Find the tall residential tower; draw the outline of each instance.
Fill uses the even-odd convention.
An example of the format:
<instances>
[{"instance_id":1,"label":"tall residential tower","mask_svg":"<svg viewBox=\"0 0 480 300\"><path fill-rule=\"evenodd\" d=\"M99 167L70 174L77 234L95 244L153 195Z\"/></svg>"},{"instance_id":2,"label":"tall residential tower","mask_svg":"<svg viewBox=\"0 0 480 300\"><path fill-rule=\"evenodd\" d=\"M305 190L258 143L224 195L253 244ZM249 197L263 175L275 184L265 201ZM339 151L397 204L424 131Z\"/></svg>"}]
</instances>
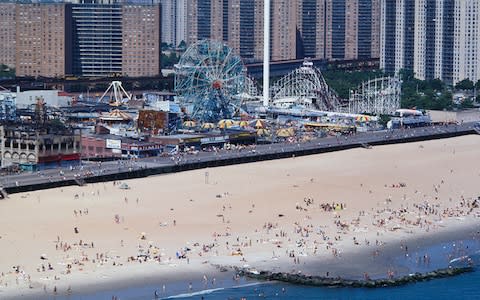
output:
<instances>
[{"instance_id":1,"label":"tall residential tower","mask_svg":"<svg viewBox=\"0 0 480 300\"><path fill-rule=\"evenodd\" d=\"M413 71L416 77L420 79L433 79L437 78L453 84L467 78L473 81L480 80L480 3L476 0L382 0L381 23L381 67L387 72L397 72L402 69Z\"/></svg>"}]
</instances>

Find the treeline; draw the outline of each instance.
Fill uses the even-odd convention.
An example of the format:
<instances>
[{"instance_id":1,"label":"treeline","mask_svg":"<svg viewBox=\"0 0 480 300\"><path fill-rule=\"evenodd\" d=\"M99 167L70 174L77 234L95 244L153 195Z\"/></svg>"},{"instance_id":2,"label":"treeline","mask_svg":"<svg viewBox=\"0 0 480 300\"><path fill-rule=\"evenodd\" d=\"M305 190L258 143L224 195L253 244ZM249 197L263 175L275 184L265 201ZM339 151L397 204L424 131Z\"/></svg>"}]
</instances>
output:
<instances>
[{"instance_id":1,"label":"treeline","mask_svg":"<svg viewBox=\"0 0 480 300\"><path fill-rule=\"evenodd\" d=\"M14 78L15 76L15 69L9 67L3 64L0 64L0 79Z\"/></svg>"},{"instance_id":2,"label":"treeline","mask_svg":"<svg viewBox=\"0 0 480 300\"><path fill-rule=\"evenodd\" d=\"M442 109L450 110L456 108L470 108L474 106L475 102L480 102L480 96L474 97L480 89L480 80L475 83L468 79L462 81L453 87L446 84L442 81L438 79L430 80L421 80L414 78L413 72L401 69L400 74L402 81L401 108L408 108L444 110ZM350 71L328 70L323 72L324 77L328 85L337 92L339 96L345 99L349 98L350 91L358 88L362 82L379 77L385 76L385 74L379 70L369 71ZM462 101L454 102L453 95L455 91L462 91L466 96Z\"/></svg>"}]
</instances>

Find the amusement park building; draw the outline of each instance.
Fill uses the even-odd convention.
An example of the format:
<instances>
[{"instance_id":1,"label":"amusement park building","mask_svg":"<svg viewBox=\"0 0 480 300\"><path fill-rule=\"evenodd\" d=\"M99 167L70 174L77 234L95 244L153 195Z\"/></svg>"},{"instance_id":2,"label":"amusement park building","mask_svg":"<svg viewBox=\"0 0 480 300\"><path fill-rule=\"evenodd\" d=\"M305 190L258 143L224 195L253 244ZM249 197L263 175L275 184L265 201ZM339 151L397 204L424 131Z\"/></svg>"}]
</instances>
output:
<instances>
[{"instance_id":1,"label":"amusement park building","mask_svg":"<svg viewBox=\"0 0 480 300\"><path fill-rule=\"evenodd\" d=\"M30 2L14 3L17 1L9 1L0 4L0 21L2 25L0 37L0 62L16 68L16 76L42 76L51 77L78 76L99 77L115 75L121 75L133 77L161 75L161 41L161 10L156 1L84 0L61 1Z\"/></svg>"},{"instance_id":2,"label":"amusement park building","mask_svg":"<svg viewBox=\"0 0 480 300\"><path fill-rule=\"evenodd\" d=\"M56 129L52 127L45 126L40 128L30 125L17 125L4 125L0 126L0 138L1 166L4 167L14 164L18 165L22 168L32 170L54 167L61 165L78 163L80 159L80 134L79 130L63 129Z\"/></svg>"},{"instance_id":3,"label":"amusement park building","mask_svg":"<svg viewBox=\"0 0 480 300\"><path fill-rule=\"evenodd\" d=\"M271 60L287 60L306 57L325 59L366 59L379 57L380 13L380 0L271 0ZM263 0L193 0L188 3L187 9L188 19L188 33L187 42L191 44L205 38L224 41L246 60L263 60ZM169 3L175 0L164 0Z\"/></svg>"},{"instance_id":4,"label":"amusement park building","mask_svg":"<svg viewBox=\"0 0 480 300\"><path fill-rule=\"evenodd\" d=\"M400 0L396 1L382 0L381 24L381 57L380 61L381 67L387 72L397 72L402 69L412 70L418 79L433 79L437 78L453 84L467 78L473 81L480 80L480 2L476 0Z\"/></svg>"}]
</instances>

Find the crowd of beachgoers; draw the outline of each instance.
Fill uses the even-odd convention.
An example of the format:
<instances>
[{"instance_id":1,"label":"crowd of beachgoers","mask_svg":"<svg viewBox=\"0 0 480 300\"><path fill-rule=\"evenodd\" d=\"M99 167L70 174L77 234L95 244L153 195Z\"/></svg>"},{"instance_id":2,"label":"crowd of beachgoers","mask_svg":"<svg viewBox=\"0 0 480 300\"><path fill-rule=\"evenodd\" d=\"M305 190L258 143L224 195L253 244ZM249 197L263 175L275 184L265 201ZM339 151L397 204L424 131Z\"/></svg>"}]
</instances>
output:
<instances>
[{"instance_id":1,"label":"crowd of beachgoers","mask_svg":"<svg viewBox=\"0 0 480 300\"><path fill-rule=\"evenodd\" d=\"M389 145L372 155L381 161L392 155L405 156L380 169L381 162L371 168L363 162L355 165L361 155L375 150L360 149L314 157L293 158L286 160L205 170L128 181L129 189L119 188L126 182L110 182L12 195L1 204L3 224L10 222L0 233L0 243L6 259L0 265L0 296L7 291L39 291L47 295L77 293L75 274L82 274L93 279L108 273L114 280L116 273L128 274L131 266L141 266L159 273L159 293L168 293L168 287L161 278L173 270L198 266L198 279L206 286L215 286L217 277L204 274L201 266L219 265L258 268L268 266L288 272L314 273L309 264L313 259L342 261L344 254L361 250L368 252L372 259L379 256L389 244L399 241L403 255L415 255L419 264L429 264L429 253L416 253L415 245L410 242L413 237L427 237L450 227L463 225L478 226L480 197L477 185L480 175L479 161L472 160L476 154L470 147L478 145L478 137L459 137L454 142L436 141L396 146L396 153L388 154ZM335 268L315 271L323 276L341 276ZM391 265L383 275L387 278L398 276L398 271ZM418 169L412 171L411 165L402 166L404 160L410 160ZM358 276L371 277L367 270L358 270ZM23 214L24 219L16 221L14 216ZM190 282L186 290L197 289ZM452 161L439 164L448 156ZM431 158L433 153L440 153L439 158ZM29 242L27 232L34 233ZM182 185L177 189L168 187Z\"/></svg>"}]
</instances>

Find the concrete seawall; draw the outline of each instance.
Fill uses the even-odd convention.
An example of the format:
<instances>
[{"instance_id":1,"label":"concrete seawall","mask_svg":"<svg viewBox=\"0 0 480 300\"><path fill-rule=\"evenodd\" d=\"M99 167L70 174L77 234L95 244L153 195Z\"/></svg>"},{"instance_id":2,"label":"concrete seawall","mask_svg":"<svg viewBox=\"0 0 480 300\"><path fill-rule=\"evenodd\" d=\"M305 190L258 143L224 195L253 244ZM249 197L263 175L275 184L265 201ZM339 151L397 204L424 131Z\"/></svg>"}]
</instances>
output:
<instances>
[{"instance_id":1,"label":"concrete seawall","mask_svg":"<svg viewBox=\"0 0 480 300\"><path fill-rule=\"evenodd\" d=\"M345 150L369 146L374 146L415 142L447 138L455 137L473 134L478 134L474 129L464 129L453 132L446 132L427 135L411 136L399 138L383 139L368 142L368 145L354 141L346 141L342 144L326 146L316 146L312 145L300 147L293 150L278 151L273 153L247 153L245 156L225 158L213 158L210 160L195 162L189 162L149 168L142 168L130 171L126 171L110 174L86 177L81 178L86 183L94 183L137 178L141 178L149 176L199 169L262 161L302 156ZM37 184L21 185L10 187L5 187L4 191L8 194L38 190L67 186L80 184L74 179L61 180L63 181L46 182Z\"/></svg>"}]
</instances>

